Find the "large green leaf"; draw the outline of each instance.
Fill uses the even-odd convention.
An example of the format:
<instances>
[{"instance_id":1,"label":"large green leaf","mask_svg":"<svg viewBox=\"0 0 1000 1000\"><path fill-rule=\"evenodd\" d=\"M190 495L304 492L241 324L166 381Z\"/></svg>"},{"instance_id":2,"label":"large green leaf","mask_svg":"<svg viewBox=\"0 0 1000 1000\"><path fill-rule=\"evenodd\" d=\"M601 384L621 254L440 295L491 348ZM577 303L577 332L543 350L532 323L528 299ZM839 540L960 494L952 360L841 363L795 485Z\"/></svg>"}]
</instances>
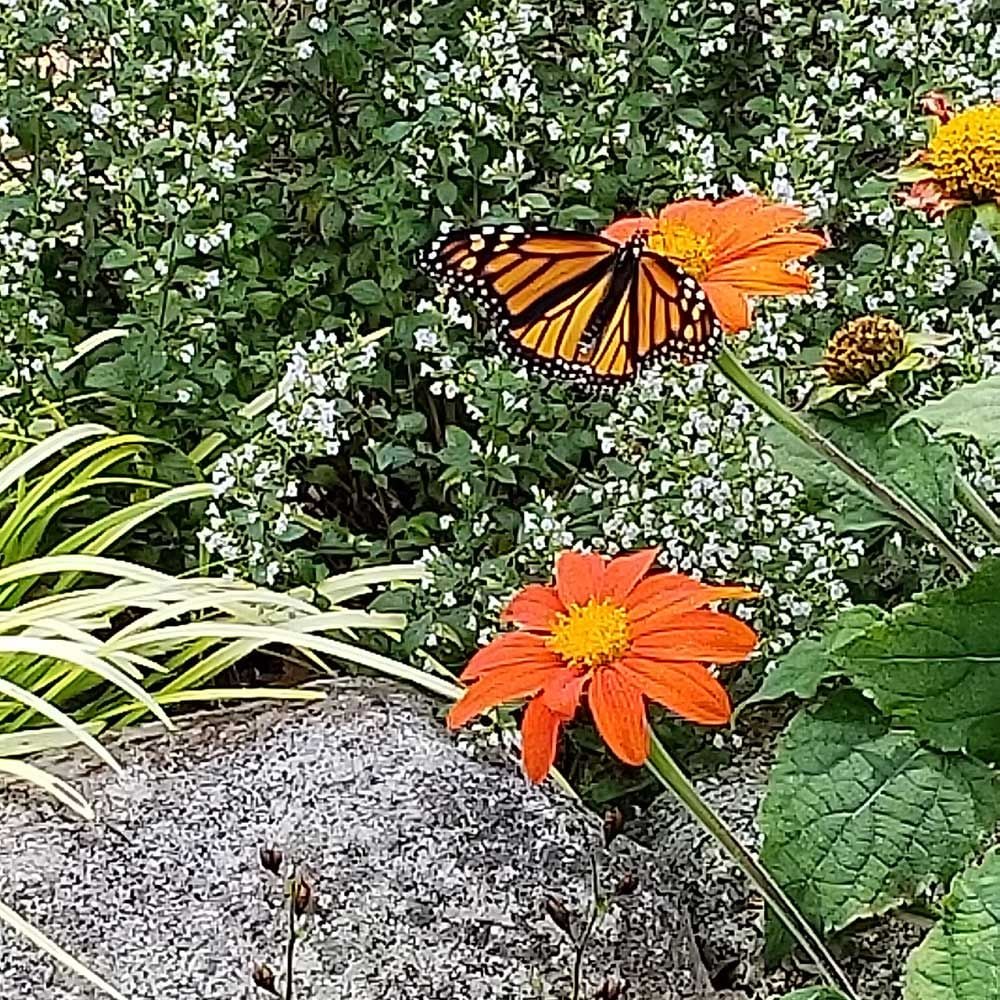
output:
<instances>
[{"instance_id":1,"label":"large green leaf","mask_svg":"<svg viewBox=\"0 0 1000 1000\"><path fill-rule=\"evenodd\" d=\"M943 525L950 523L953 504L956 463L954 453L947 442L931 440L923 427L913 422L894 427L892 415L880 413L867 414L848 420L839 420L818 412L808 418L819 431L858 463L917 503ZM776 462L799 478L815 498L819 509L843 531L862 531L895 523L891 514L826 460L778 425L772 425L766 432L773 448Z\"/></svg>"},{"instance_id":2,"label":"large green leaf","mask_svg":"<svg viewBox=\"0 0 1000 1000\"><path fill-rule=\"evenodd\" d=\"M995 848L980 863L972 866L956 878L950 893L943 901L944 917L911 955L907 964L904 983L904 1000L1000 1000L1000 855Z\"/></svg>"},{"instance_id":3,"label":"large green leaf","mask_svg":"<svg viewBox=\"0 0 1000 1000\"><path fill-rule=\"evenodd\" d=\"M904 421L919 420L944 435L958 435L973 438L988 447L1000 446L1000 375L994 375L976 383L960 386L939 400L926 404L905 417Z\"/></svg>"},{"instance_id":4,"label":"large green leaf","mask_svg":"<svg viewBox=\"0 0 1000 1000\"><path fill-rule=\"evenodd\" d=\"M760 817L764 838L761 860L817 927L828 933L843 928L856 919L877 914L920 895L927 886L959 871L1000 817L1000 783L991 769L976 761L923 748L911 734L895 730L860 693L845 688L816 708L803 710L794 718L780 743Z\"/></svg>"},{"instance_id":5,"label":"large green leaf","mask_svg":"<svg viewBox=\"0 0 1000 1000\"><path fill-rule=\"evenodd\" d=\"M791 694L803 699L815 696L823 680L837 676L843 672L835 653L866 631L868 627L881 619L883 612L876 606L860 605L845 610L825 626L819 638L804 638L795 643L776 663L774 667L765 677L761 687L742 704L741 708L755 703L777 700Z\"/></svg>"},{"instance_id":6,"label":"large green leaf","mask_svg":"<svg viewBox=\"0 0 1000 1000\"><path fill-rule=\"evenodd\" d=\"M930 591L902 606L838 653L845 671L859 687L869 692L878 706L923 739L944 750L966 750L992 760L1000 760L1000 560L988 560L961 586Z\"/></svg>"}]
</instances>

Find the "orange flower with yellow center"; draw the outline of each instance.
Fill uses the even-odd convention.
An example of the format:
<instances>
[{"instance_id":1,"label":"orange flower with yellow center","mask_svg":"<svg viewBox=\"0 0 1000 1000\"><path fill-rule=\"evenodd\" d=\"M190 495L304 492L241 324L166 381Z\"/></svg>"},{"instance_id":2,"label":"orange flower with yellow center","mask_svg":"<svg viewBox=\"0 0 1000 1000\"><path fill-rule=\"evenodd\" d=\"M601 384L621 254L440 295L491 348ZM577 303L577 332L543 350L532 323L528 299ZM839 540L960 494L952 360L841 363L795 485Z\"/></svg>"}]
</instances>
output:
<instances>
[{"instance_id":1,"label":"orange flower with yellow center","mask_svg":"<svg viewBox=\"0 0 1000 1000\"><path fill-rule=\"evenodd\" d=\"M604 236L623 243L637 233L645 233L648 249L669 258L699 282L723 328L732 333L751 326L750 297L802 294L810 289L809 277L804 271L788 271L788 263L811 256L828 245L823 236L794 229L807 218L801 209L788 205L769 203L761 197L746 195L721 201L687 200L666 206L657 217L640 216L618 220L602 231Z\"/></svg>"},{"instance_id":2,"label":"orange flower with yellow center","mask_svg":"<svg viewBox=\"0 0 1000 1000\"><path fill-rule=\"evenodd\" d=\"M753 598L755 593L743 587L710 587L684 575L652 571L659 550L649 549L608 560L601 555L564 552L556 561L554 586L531 584L518 593L502 613L501 621L515 624L517 629L501 634L474 656L460 677L471 685L449 712L448 725L456 729L478 715L506 702L529 699L522 720L523 769L532 782L542 782L555 760L560 728L574 717L585 697L599 733L616 756L629 765L643 764L650 748L644 700L655 701L688 720L707 725L724 725L732 715L728 694L704 663L731 664L745 660L758 641L753 630L734 616L705 608L712 601Z\"/></svg>"}]
</instances>

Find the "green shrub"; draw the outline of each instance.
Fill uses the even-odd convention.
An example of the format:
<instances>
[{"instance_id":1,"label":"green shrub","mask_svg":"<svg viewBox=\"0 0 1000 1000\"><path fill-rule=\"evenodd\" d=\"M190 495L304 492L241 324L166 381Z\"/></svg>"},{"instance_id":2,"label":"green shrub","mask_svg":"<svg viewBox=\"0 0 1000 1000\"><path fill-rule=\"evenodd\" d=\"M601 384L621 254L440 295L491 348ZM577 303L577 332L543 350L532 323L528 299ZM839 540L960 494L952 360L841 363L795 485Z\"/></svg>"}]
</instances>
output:
<instances>
[{"instance_id":1,"label":"green shrub","mask_svg":"<svg viewBox=\"0 0 1000 1000\"><path fill-rule=\"evenodd\" d=\"M6 372L14 410L31 396L75 400L78 411L194 449L212 432L227 442L194 456L224 489L200 528L211 559L261 580L316 580L351 563L415 557L427 547L434 577L406 641L446 643L442 657L459 659L521 576L542 566L549 547L568 540L664 544L672 562L771 585L775 593L755 611L764 631L780 637L809 627L842 603L859 548L848 538L833 547L827 567L812 567L790 541L798 531L822 546L833 534L810 494L783 473L772 482L759 428L701 376L672 368L610 402L587 400L499 363L480 326L413 277L409 255L445 221L519 216L583 228L672 199L752 189L803 203L833 237L810 302L765 309L744 351L766 378L778 362L781 392L802 399L822 340L847 317L876 308L912 327L956 333L950 364L912 390L919 397L1000 368L996 265L951 261L936 226L895 206L891 171L916 141L917 96L929 86L946 87L960 101L990 97L995 57L990 3L808 4L793 0L742 5L646 2L609 4L437 3L396 8L357 2L278 7L251 2L125 3L99 0L84 7L8 5L0 13L5 65L0 75L0 120L5 156L0 208ZM909 541L884 530L869 547L866 577L906 591L928 576L910 573ZM248 418L244 405L278 383L285 385L273 407ZM177 480L192 471L166 452L158 476ZM996 464L976 460L976 481L996 490ZM988 243L974 231L972 249L983 262ZM99 341L72 365L73 348ZM309 368L312 390L294 377Z\"/></svg>"}]
</instances>

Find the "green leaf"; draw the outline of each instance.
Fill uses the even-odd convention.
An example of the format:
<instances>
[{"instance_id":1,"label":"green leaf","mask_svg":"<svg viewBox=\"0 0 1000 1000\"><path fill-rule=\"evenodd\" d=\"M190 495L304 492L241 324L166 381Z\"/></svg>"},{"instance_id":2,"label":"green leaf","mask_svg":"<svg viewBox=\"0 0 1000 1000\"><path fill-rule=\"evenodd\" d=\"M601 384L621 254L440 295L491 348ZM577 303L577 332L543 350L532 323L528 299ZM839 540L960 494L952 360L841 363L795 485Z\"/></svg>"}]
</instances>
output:
<instances>
[{"instance_id":1,"label":"green leaf","mask_svg":"<svg viewBox=\"0 0 1000 1000\"><path fill-rule=\"evenodd\" d=\"M975 207L975 221L995 238L1000 240L1000 206L993 202L988 202Z\"/></svg>"},{"instance_id":2,"label":"green leaf","mask_svg":"<svg viewBox=\"0 0 1000 1000\"><path fill-rule=\"evenodd\" d=\"M440 204L448 206L453 205L458 196L458 191L456 185L447 179L443 179L436 187L435 191Z\"/></svg>"},{"instance_id":3,"label":"green leaf","mask_svg":"<svg viewBox=\"0 0 1000 1000\"><path fill-rule=\"evenodd\" d=\"M942 902L943 918L908 958L904 979L904 1000L1000 1000L1000 854L995 847L977 864L971 866L956 878L949 893Z\"/></svg>"},{"instance_id":4,"label":"green leaf","mask_svg":"<svg viewBox=\"0 0 1000 1000\"><path fill-rule=\"evenodd\" d=\"M757 113L769 115L774 113L774 104L773 100L761 95L752 98L747 101L744 106L748 110L753 111Z\"/></svg>"},{"instance_id":5,"label":"green leaf","mask_svg":"<svg viewBox=\"0 0 1000 1000\"><path fill-rule=\"evenodd\" d=\"M139 259L140 255L137 249L129 245L120 245L108 251L101 260L101 267L104 269L121 269L129 267Z\"/></svg>"},{"instance_id":6,"label":"green leaf","mask_svg":"<svg viewBox=\"0 0 1000 1000\"><path fill-rule=\"evenodd\" d=\"M958 263L963 257L967 248L972 225L975 220L975 212L971 207L962 206L949 211L944 220L944 229L950 256L954 263Z\"/></svg>"},{"instance_id":7,"label":"green leaf","mask_svg":"<svg viewBox=\"0 0 1000 1000\"><path fill-rule=\"evenodd\" d=\"M927 404L901 418L903 422L918 420L935 429L938 433L946 435L954 434L974 438L987 447L1000 446L1000 375L993 375L978 382L961 386L946 395L941 399Z\"/></svg>"},{"instance_id":8,"label":"green leaf","mask_svg":"<svg viewBox=\"0 0 1000 1000\"><path fill-rule=\"evenodd\" d=\"M375 305L382 301L382 290L376 282L370 279L362 279L348 286L346 290L347 294L361 305Z\"/></svg>"},{"instance_id":9,"label":"green leaf","mask_svg":"<svg viewBox=\"0 0 1000 1000\"><path fill-rule=\"evenodd\" d=\"M668 59L660 55L653 55L648 60L648 65L656 74L662 77L670 77L675 71L675 63Z\"/></svg>"},{"instance_id":10,"label":"green leaf","mask_svg":"<svg viewBox=\"0 0 1000 1000\"><path fill-rule=\"evenodd\" d=\"M885 253L884 248L876 244L867 243L863 245L855 252L854 257L855 261L862 264L875 264L879 263L884 259Z\"/></svg>"},{"instance_id":11,"label":"green leaf","mask_svg":"<svg viewBox=\"0 0 1000 1000\"><path fill-rule=\"evenodd\" d=\"M919 896L931 884L960 870L1000 817L1000 782L985 764L923 748L912 734L895 730L858 692L845 688L816 708L799 711L780 741L760 817L764 839L762 861L812 921L826 933L837 931L859 918L875 915Z\"/></svg>"},{"instance_id":12,"label":"green leaf","mask_svg":"<svg viewBox=\"0 0 1000 1000\"><path fill-rule=\"evenodd\" d=\"M916 736L944 750L965 750L1000 762L1000 559L987 560L963 585L930 591L899 607L886 618L839 652L845 671L858 687L870 692L878 707L915 732Z\"/></svg>"},{"instance_id":13,"label":"green leaf","mask_svg":"<svg viewBox=\"0 0 1000 1000\"><path fill-rule=\"evenodd\" d=\"M709 128L710 122L706 115L698 108L677 108L674 113L681 121L690 126L698 128Z\"/></svg>"},{"instance_id":14,"label":"green leaf","mask_svg":"<svg viewBox=\"0 0 1000 1000\"><path fill-rule=\"evenodd\" d=\"M834 654L883 617L883 612L876 606L861 605L847 609L826 625L820 638L804 638L795 643L777 662L775 666L765 677L761 687L742 704L740 708L756 703L777 700L791 694L804 699L815 696L823 680L840 675L844 671Z\"/></svg>"},{"instance_id":15,"label":"green leaf","mask_svg":"<svg viewBox=\"0 0 1000 1000\"><path fill-rule=\"evenodd\" d=\"M956 470L956 457L947 442L931 440L925 430L913 422L893 427L893 414L871 413L848 420L841 420L815 412L810 420L818 430L862 466L918 503L940 523L947 526L951 521ZM773 425L764 433L772 444L776 462L799 478L815 496L818 507L842 531L859 532L896 523L891 514L846 476L778 425Z\"/></svg>"}]
</instances>

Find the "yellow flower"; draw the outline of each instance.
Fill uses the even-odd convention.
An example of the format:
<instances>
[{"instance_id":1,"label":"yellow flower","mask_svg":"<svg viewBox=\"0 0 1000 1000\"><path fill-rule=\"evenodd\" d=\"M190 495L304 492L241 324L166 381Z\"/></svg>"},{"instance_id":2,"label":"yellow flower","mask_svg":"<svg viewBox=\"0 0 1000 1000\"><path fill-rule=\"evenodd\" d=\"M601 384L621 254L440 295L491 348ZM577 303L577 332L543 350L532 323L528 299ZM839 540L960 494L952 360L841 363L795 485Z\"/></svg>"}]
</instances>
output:
<instances>
[{"instance_id":1,"label":"yellow flower","mask_svg":"<svg viewBox=\"0 0 1000 1000\"><path fill-rule=\"evenodd\" d=\"M936 178L947 196L978 202L996 198L1000 193L1000 105L990 104L970 108L960 112L939 127L930 140L924 160L933 170Z\"/></svg>"}]
</instances>

